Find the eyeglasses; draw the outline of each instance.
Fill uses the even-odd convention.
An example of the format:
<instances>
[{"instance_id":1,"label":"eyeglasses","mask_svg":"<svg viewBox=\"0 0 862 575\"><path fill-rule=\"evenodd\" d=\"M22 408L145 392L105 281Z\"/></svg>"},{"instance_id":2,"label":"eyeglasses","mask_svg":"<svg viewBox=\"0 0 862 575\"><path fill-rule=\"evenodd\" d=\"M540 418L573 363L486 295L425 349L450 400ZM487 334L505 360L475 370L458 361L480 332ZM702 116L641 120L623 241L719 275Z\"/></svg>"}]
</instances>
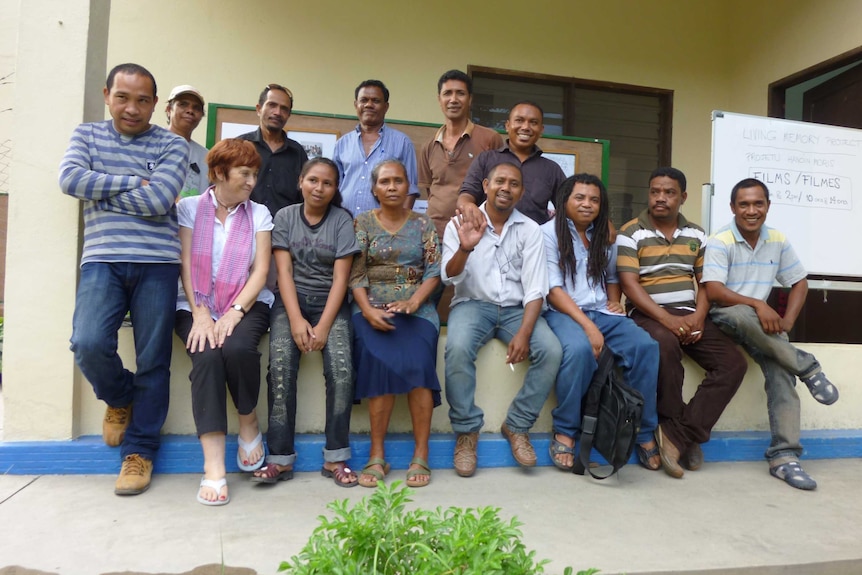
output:
<instances>
[{"instance_id":1,"label":"eyeglasses","mask_svg":"<svg viewBox=\"0 0 862 575\"><path fill-rule=\"evenodd\" d=\"M290 101L291 107L292 109L294 101L292 92L286 87L276 83L273 83L265 85L264 92L268 92L272 90L277 90L286 93Z\"/></svg>"}]
</instances>

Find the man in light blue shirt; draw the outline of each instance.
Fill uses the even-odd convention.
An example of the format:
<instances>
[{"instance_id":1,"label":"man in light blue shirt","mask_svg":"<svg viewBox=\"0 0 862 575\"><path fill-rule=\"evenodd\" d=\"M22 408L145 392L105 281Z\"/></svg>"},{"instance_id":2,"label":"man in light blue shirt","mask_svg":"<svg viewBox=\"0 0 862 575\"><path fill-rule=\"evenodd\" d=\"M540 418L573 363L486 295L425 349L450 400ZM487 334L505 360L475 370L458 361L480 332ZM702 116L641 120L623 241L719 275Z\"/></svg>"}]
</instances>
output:
<instances>
[{"instance_id":1,"label":"man in light blue shirt","mask_svg":"<svg viewBox=\"0 0 862 575\"><path fill-rule=\"evenodd\" d=\"M644 405L636 449L640 463L649 470L660 470L661 462L654 435L657 425L656 389L659 357L658 344L629 318L625 316L620 302L621 292L616 272L616 248L610 240L607 191L599 178L589 174L576 174L562 182L557 194L557 212L554 218L541 226L544 237L549 283L548 302L551 308L544 313L545 320L561 342L563 353L561 366L556 378L557 407L552 411L554 431L549 450L554 466L570 472L574 464L574 443L581 430L581 404L597 366L597 358L604 345L608 346L623 369L627 383L643 394Z\"/></svg>"},{"instance_id":2,"label":"man in light blue shirt","mask_svg":"<svg viewBox=\"0 0 862 575\"><path fill-rule=\"evenodd\" d=\"M719 230L707 243L702 281L708 297L714 305L710 312L711 319L723 331L744 348L760 367L763 373L770 427L771 443L765 453L771 475L798 489L811 490L816 489L816 481L805 472L798 461L803 451L800 441L800 400L795 389L797 376L808 387L814 399L828 406L839 399L838 388L827 379L817 359L811 354L797 348L789 342L788 336L804 304L808 289L805 270L784 234L764 225L770 205L768 188L761 181L749 178L736 183L731 193L731 208L734 218L729 225ZM775 281L784 286L791 286L786 309L783 316L769 306L766 300Z\"/></svg>"},{"instance_id":3,"label":"man in light blue shirt","mask_svg":"<svg viewBox=\"0 0 862 575\"><path fill-rule=\"evenodd\" d=\"M389 91L380 80L365 80L355 90L355 106L359 122L355 129L341 137L336 143L333 158L339 169L340 189L343 199L343 205L354 217L379 205L371 193L371 170L385 159L399 159L405 166L410 186L405 206L411 209L420 192L417 186L417 166L415 150L412 141L403 133L384 124L385 115L389 108Z\"/></svg>"},{"instance_id":4,"label":"man in light blue shirt","mask_svg":"<svg viewBox=\"0 0 862 575\"><path fill-rule=\"evenodd\" d=\"M475 361L479 349L494 337L508 344L506 362L511 365L530 359L530 364L522 387L512 402L501 430L510 445L514 459L523 467L535 466L537 459L528 434L548 397L560 364L561 351L559 343L541 316L547 281L541 232L538 225L514 208L523 192L520 168L511 163L502 163L491 169L482 186L488 200L476 209L482 217L478 222L457 212L445 229L441 275L444 283L455 286L452 308L449 316L445 357L446 398L450 406L449 415L453 430L457 433L454 461L455 470L462 477L470 477L476 470L478 436L484 422L483 412L475 403L476 373Z\"/></svg>"}]
</instances>

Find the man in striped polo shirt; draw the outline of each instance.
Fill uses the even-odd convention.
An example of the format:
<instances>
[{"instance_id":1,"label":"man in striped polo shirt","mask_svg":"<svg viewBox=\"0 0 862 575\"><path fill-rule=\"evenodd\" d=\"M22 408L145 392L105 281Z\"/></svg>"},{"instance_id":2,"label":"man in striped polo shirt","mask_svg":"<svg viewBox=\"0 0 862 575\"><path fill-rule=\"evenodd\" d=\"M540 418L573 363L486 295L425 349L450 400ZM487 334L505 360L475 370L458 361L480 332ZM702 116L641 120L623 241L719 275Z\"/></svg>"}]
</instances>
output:
<instances>
[{"instance_id":1,"label":"man in striped polo shirt","mask_svg":"<svg viewBox=\"0 0 862 575\"><path fill-rule=\"evenodd\" d=\"M137 64L121 64L110 71L103 92L112 120L81 124L76 128L60 166L59 183L63 192L82 201L84 221L84 242L71 341L75 361L107 408L103 424L103 439L108 446L121 446L122 468L114 489L117 495L136 495L149 488L154 455L160 444L160 431L168 411L172 340L180 260L176 199L186 178L189 162L189 144L180 136L149 123L158 99L153 74ZM117 352L117 333L128 311L133 323L136 357L136 373L126 370Z\"/></svg>"},{"instance_id":2,"label":"man in striped polo shirt","mask_svg":"<svg viewBox=\"0 0 862 575\"><path fill-rule=\"evenodd\" d=\"M747 362L735 344L707 318L709 306L705 290L698 289L702 272L706 235L701 228L689 222L679 211L687 196L685 175L675 168L663 167L652 172L649 182L648 208L621 228L616 241L618 249L617 267L620 283L625 294L630 317L659 343L660 357L657 392L658 423L657 436L663 467L670 476L681 478L685 469L697 470L704 460L700 444L709 440L711 430L740 385L747 369ZM681 361L684 352L706 370L706 376L689 402L685 403L682 396L684 370Z\"/></svg>"},{"instance_id":3,"label":"man in striped polo shirt","mask_svg":"<svg viewBox=\"0 0 862 575\"><path fill-rule=\"evenodd\" d=\"M764 225L770 204L768 187L760 181L750 178L738 182L732 190L730 204L734 219L711 238L707 246L702 280L709 299L714 305L709 314L716 324L742 346L760 366L764 376L771 435L771 443L765 454L772 475L799 489L811 490L816 488L816 483L797 462L802 452L800 441L800 400L795 390L796 378L800 378L818 402L828 405L838 400L838 390L826 377L814 355L792 346L788 336L804 304L808 289L805 270L784 234ZM783 317L768 305L766 299L776 281L783 286L791 286L786 309Z\"/></svg>"}]
</instances>

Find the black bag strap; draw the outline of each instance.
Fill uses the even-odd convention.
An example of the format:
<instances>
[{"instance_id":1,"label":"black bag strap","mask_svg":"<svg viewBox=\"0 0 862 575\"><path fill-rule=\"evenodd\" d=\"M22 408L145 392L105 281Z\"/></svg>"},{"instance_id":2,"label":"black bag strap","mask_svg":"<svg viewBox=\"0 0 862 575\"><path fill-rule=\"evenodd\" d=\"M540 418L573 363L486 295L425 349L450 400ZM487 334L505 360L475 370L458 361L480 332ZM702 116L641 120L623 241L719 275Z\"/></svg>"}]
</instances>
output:
<instances>
[{"instance_id":1,"label":"black bag strap","mask_svg":"<svg viewBox=\"0 0 862 575\"><path fill-rule=\"evenodd\" d=\"M599 408L602 394L614 367L614 356L607 346L603 346L598 359L598 366L589 385L583 410L579 453L574 463L573 473L583 476L586 470L595 479L603 480L617 472L621 466L614 466L610 473L604 476L595 474L589 467L591 453L597 425Z\"/></svg>"}]
</instances>

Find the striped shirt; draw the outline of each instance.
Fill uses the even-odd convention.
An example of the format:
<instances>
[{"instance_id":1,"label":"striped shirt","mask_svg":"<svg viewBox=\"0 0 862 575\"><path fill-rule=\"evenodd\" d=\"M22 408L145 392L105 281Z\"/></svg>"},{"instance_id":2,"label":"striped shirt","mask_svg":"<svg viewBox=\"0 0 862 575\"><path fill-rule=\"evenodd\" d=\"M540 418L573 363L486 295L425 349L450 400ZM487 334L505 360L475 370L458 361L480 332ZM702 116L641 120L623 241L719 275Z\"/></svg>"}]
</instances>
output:
<instances>
[{"instance_id":1,"label":"striped shirt","mask_svg":"<svg viewBox=\"0 0 862 575\"><path fill-rule=\"evenodd\" d=\"M704 250L707 240L704 230L698 226L687 221L683 214L678 215L677 227L670 242L661 232L656 230L649 218L648 210L644 210L637 218L626 223L619 231L616 241L618 250L617 272L638 273L640 284L656 303L665 307L694 310L696 294L695 289L696 275L702 273L704 262Z\"/></svg>"},{"instance_id":2,"label":"striped shirt","mask_svg":"<svg viewBox=\"0 0 862 575\"><path fill-rule=\"evenodd\" d=\"M186 178L189 165L189 145L183 138L157 126L152 126L142 134L127 136L116 131L111 120L81 124L75 130L60 166L59 182L63 192L84 202L84 243L81 263L96 262L174 263L180 262L176 200ZM141 183L146 179L150 183L145 186Z\"/></svg>"},{"instance_id":3,"label":"striped shirt","mask_svg":"<svg viewBox=\"0 0 862 575\"><path fill-rule=\"evenodd\" d=\"M746 297L763 300L767 298L775 281L784 286L791 286L806 278L807 274L791 245L784 234L772 228L762 226L757 244L753 250L738 230L734 222L729 223L709 239L706 249L705 261L702 282L713 281L722 283L730 290Z\"/></svg>"}]
</instances>

